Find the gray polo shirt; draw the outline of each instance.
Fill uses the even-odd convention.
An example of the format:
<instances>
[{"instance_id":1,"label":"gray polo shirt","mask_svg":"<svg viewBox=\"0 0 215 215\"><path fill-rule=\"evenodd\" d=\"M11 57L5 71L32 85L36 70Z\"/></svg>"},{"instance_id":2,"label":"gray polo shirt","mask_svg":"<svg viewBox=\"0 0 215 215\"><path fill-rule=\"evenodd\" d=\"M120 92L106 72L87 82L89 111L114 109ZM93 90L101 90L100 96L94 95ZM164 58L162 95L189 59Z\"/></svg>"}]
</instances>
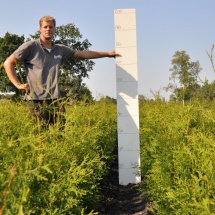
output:
<instances>
[{"instance_id":1,"label":"gray polo shirt","mask_svg":"<svg viewBox=\"0 0 215 215\"><path fill-rule=\"evenodd\" d=\"M40 39L35 40L27 42L21 45L13 54L18 61L24 62L25 69L26 71L27 81L30 87L30 92L26 99L35 100L42 100L55 99L60 97L60 93L58 83L58 77L60 66L62 62L69 59L73 56L75 51L63 45L59 44L54 44L50 52L40 43Z\"/></svg>"}]
</instances>

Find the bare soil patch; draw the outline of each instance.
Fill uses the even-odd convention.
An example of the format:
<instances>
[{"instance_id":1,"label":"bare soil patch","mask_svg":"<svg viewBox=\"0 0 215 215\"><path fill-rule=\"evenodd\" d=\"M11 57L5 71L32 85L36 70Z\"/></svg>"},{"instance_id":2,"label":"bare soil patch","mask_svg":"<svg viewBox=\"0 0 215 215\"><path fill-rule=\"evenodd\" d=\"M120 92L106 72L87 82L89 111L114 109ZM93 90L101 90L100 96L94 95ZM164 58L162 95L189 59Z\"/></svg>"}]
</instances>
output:
<instances>
[{"instance_id":1,"label":"bare soil patch","mask_svg":"<svg viewBox=\"0 0 215 215\"><path fill-rule=\"evenodd\" d=\"M109 173L102 182L101 185L102 200L101 201L101 207L99 211L99 215L150 215L146 208L147 202L144 198L144 197L139 190L139 188L138 184L130 184L125 186L121 185L119 185L118 166L118 160L117 153L115 153L115 157L114 162L110 167L110 169Z\"/></svg>"}]
</instances>

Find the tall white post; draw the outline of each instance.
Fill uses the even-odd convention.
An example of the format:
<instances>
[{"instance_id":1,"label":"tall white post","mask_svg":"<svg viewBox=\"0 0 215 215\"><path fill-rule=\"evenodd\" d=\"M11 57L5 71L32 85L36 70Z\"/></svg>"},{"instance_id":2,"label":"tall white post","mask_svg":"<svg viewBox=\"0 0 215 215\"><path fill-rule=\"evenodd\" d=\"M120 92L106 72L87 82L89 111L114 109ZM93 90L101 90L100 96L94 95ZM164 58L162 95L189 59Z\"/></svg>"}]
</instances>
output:
<instances>
[{"instance_id":1,"label":"tall white post","mask_svg":"<svg viewBox=\"0 0 215 215\"><path fill-rule=\"evenodd\" d=\"M139 128L139 114L138 91L138 82L137 59L136 30L136 10L132 8L133 9L115 9L114 12L115 38L115 51L123 56L116 58L116 77L117 99L118 129L118 148L119 170L119 184L124 185L131 183L138 183L141 181L140 170L140 151Z\"/></svg>"}]
</instances>

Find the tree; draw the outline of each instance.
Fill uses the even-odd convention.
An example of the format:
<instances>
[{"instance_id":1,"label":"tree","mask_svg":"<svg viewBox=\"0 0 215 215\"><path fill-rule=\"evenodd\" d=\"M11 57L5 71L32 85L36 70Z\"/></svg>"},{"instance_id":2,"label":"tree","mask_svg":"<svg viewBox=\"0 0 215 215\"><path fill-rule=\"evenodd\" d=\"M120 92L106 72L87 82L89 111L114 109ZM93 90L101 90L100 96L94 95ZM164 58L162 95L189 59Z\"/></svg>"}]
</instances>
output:
<instances>
[{"instance_id":1,"label":"tree","mask_svg":"<svg viewBox=\"0 0 215 215\"><path fill-rule=\"evenodd\" d=\"M166 88L166 90L171 90L175 94L171 97L175 97L180 101L185 101L189 100L196 95L197 89L201 88L200 87L198 83L198 76L200 72L202 69L199 62L198 61L194 62L191 62L190 59L189 55L184 51L176 51L174 55L173 56L171 63L172 63L172 68L170 69L171 73L172 71L170 79L172 82Z\"/></svg>"},{"instance_id":2,"label":"tree","mask_svg":"<svg viewBox=\"0 0 215 215\"><path fill-rule=\"evenodd\" d=\"M82 79L74 78L73 78L70 76L66 76L65 74L61 74L61 78L59 83L60 87L61 94L64 98L68 98L72 100L79 101L84 101L87 103L93 101L92 93L91 92L83 82L82 84Z\"/></svg>"},{"instance_id":3,"label":"tree","mask_svg":"<svg viewBox=\"0 0 215 215\"><path fill-rule=\"evenodd\" d=\"M24 35L20 36L19 36L15 34L11 34L7 32L3 38L0 37L0 91L4 92L7 91L14 91L18 93L18 91L9 80L5 72L3 65L3 63L9 55L15 51L24 41L25 40ZM21 82L21 79L25 77L23 77L23 65L18 66L17 64L16 69L16 70L18 74L18 78L19 78Z\"/></svg>"},{"instance_id":4,"label":"tree","mask_svg":"<svg viewBox=\"0 0 215 215\"><path fill-rule=\"evenodd\" d=\"M201 90L203 99L208 99L212 101L215 97L215 81L212 81L210 84L207 79L206 81L205 79L204 85L203 85Z\"/></svg>"},{"instance_id":5,"label":"tree","mask_svg":"<svg viewBox=\"0 0 215 215\"><path fill-rule=\"evenodd\" d=\"M98 102L103 102L117 104L117 100L116 99L109 96L103 96L103 98L102 96Z\"/></svg>"},{"instance_id":6,"label":"tree","mask_svg":"<svg viewBox=\"0 0 215 215\"><path fill-rule=\"evenodd\" d=\"M138 99L140 103L143 102L145 102L147 100L144 95L138 95Z\"/></svg>"}]
</instances>

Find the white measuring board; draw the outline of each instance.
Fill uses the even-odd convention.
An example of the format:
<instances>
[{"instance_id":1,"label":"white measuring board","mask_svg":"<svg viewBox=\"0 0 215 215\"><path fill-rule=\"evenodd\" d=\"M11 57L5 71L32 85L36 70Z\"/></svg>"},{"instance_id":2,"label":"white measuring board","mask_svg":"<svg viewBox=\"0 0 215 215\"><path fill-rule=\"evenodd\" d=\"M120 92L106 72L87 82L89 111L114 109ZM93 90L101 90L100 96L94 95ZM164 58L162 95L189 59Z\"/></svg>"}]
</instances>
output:
<instances>
[{"instance_id":1,"label":"white measuring board","mask_svg":"<svg viewBox=\"0 0 215 215\"><path fill-rule=\"evenodd\" d=\"M115 48L116 52L123 56L116 58L116 79L117 101L117 114L118 122L117 120L118 136L118 149L119 171L119 184L124 185L131 183L138 183L141 181L140 170L140 150L139 127L139 113L138 90L138 82L137 59L136 30L136 10L132 8L133 9L115 9L114 12L115 40Z\"/></svg>"}]
</instances>

